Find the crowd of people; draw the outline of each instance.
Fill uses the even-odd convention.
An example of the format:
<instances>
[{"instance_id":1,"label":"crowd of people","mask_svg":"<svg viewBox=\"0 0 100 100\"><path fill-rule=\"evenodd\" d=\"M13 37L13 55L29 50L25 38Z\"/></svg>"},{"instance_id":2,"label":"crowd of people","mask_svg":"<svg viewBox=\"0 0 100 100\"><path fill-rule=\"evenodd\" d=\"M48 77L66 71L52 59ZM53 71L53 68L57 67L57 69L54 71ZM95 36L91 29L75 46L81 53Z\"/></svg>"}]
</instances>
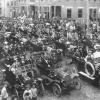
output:
<instances>
[{"instance_id":1,"label":"crowd of people","mask_svg":"<svg viewBox=\"0 0 100 100\"><path fill-rule=\"evenodd\" d=\"M20 67L28 64L32 64L32 61L33 63L35 59L34 57L34 53L39 52L43 52L43 56L47 59L52 59L52 63L56 63L59 57L57 58L53 52L56 52L56 54L60 53L62 56L62 57L66 56L66 51L69 44L74 44L76 45L79 41L83 41L85 36L90 36L87 38L89 42L91 40L97 40L95 39L99 38L100 27L99 23L95 22L91 22L88 28L86 24L82 24L74 20L69 20L58 18L53 18L48 20L44 19L32 20L34 19L25 18L21 18L11 19L5 18L0 21L0 59L7 59L5 60L4 60L5 66L17 76L17 75L22 74L21 68ZM37 98L37 90L33 84L32 89L29 83L26 85L26 89L23 94L23 99L26 100L36 100ZM6 88L8 83L5 83L4 86L1 91L1 95L3 99L3 100L7 100L8 96ZM8 82L11 82L12 80L13 79L9 79ZM13 81L12 86L14 83ZM29 96L28 94L29 92Z\"/></svg>"}]
</instances>

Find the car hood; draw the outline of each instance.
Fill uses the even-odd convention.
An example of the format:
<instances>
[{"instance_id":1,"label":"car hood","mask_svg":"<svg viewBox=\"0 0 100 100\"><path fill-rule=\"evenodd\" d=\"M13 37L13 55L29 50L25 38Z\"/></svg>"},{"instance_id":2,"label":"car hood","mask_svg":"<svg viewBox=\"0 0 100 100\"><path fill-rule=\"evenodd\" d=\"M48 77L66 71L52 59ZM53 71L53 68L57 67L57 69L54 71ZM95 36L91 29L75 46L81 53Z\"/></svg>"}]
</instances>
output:
<instances>
[{"instance_id":1,"label":"car hood","mask_svg":"<svg viewBox=\"0 0 100 100\"><path fill-rule=\"evenodd\" d=\"M59 76L63 78L67 77L65 76L70 76L72 79L74 76L78 76L78 73L75 67L74 66L74 65L69 66L71 65L67 66L65 66L55 69L55 73Z\"/></svg>"},{"instance_id":2,"label":"car hood","mask_svg":"<svg viewBox=\"0 0 100 100\"><path fill-rule=\"evenodd\" d=\"M63 68L59 68L55 69L55 73L59 76L63 78L67 77L66 76L71 74L70 70L66 69L62 67Z\"/></svg>"}]
</instances>

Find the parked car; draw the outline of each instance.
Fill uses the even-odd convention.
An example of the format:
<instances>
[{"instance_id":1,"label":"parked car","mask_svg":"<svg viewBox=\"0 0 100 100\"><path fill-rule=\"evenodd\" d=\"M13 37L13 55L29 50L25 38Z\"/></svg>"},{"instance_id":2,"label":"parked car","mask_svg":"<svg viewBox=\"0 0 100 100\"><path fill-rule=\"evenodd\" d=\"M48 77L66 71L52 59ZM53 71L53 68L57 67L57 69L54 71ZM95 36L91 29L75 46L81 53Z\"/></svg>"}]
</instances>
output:
<instances>
[{"instance_id":1,"label":"parked car","mask_svg":"<svg viewBox=\"0 0 100 100\"><path fill-rule=\"evenodd\" d=\"M81 89L81 85L79 77L75 64L71 63L72 60L70 61L71 60L67 59L66 58L64 59L53 66L50 66L47 60L43 59L41 61L37 66L40 72L41 78L43 79L43 83L44 87L51 87L52 89L53 94L58 97L61 96L63 90L67 89L68 87L72 87L76 89ZM68 64L68 60L71 62L69 63Z\"/></svg>"},{"instance_id":2,"label":"parked car","mask_svg":"<svg viewBox=\"0 0 100 100\"><path fill-rule=\"evenodd\" d=\"M93 83L97 84L95 85L100 85L100 51L91 52L93 51L91 51L90 59L89 57L87 60L88 55L84 58L81 59L81 58L74 57L73 60L76 64L79 72L80 74L88 78L93 81Z\"/></svg>"}]
</instances>

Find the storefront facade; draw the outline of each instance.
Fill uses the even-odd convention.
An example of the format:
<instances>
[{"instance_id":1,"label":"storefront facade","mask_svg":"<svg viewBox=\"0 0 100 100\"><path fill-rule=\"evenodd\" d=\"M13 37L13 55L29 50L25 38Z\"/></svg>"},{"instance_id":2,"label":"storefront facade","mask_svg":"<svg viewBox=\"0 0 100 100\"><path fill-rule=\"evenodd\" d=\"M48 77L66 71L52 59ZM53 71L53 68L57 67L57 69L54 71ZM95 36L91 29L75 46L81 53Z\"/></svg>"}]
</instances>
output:
<instances>
[{"instance_id":1,"label":"storefront facade","mask_svg":"<svg viewBox=\"0 0 100 100\"><path fill-rule=\"evenodd\" d=\"M40 18L40 17L45 18L49 18L58 16L59 17L73 19L79 19L83 20L87 19L87 9L89 13L89 18L92 19L96 19L100 17L100 0L88 0L88 7L87 4L87 0L18 0L18 9L20 9L16 12L19 12L20 17L21 16L25 15L29 17Z\"/></svg>"}]
</instances>

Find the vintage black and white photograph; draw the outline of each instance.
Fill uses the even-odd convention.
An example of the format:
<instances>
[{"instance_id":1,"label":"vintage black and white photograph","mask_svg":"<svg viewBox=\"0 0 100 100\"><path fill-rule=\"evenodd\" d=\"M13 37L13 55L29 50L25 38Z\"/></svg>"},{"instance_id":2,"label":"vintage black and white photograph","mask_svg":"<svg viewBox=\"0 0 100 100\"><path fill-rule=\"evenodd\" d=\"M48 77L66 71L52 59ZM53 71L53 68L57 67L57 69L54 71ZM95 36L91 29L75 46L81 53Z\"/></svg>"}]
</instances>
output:
<instances>
[{"instance_id":1,"label":"vintage black and white photograph","mask_svg":"<svg viewBox=\"0 0 100 100\"><path fill-rule=\"evenodd\" d=\"M100 100L100 0L0 0L0 100Z\"/></svg>"}]
</instances>

